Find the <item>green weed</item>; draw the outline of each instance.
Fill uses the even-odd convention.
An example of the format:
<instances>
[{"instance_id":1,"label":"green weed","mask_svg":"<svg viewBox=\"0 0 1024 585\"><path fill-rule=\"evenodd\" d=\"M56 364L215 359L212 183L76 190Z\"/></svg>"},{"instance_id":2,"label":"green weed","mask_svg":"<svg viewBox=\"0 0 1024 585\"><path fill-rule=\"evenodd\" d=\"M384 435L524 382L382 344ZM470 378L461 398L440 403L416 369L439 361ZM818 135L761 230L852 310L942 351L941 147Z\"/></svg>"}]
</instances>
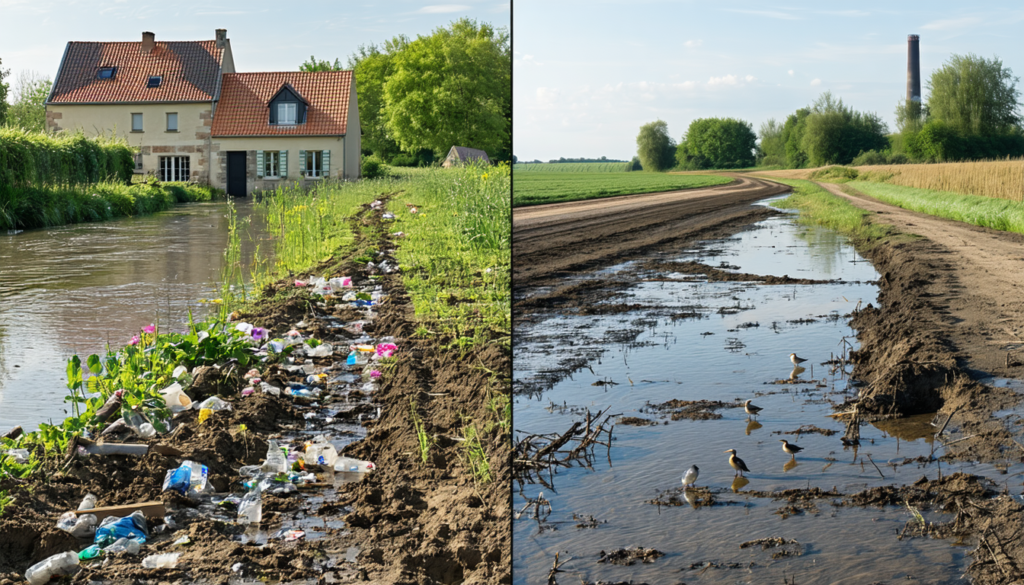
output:
<instances>
[{"instance_id":1,"label":"green weed","mask_svg":"<svg viewBox=\"0 0 1024 585\"><path fill-rule=\"evenodd\" d=\"M464 439L463 444L466 454L466 460L473 474L475 481L479 483L489 483L492 479L490 468L486 454L480 441L478 433L475 425L466 421L469 424L465 424L462 429Z\"/></svg>"},{"instance_id":2,"label":"green weed","mask_svg":"<svg viewBox=\"0 0 1024 585\"><path fill-rule=\"evenodd\" d=\"M423 463L426 464L429 460L429 453L432 441L426 431L422 420L417 411L417 404L415 400L410 398L411 412L411 419L417 436L420 456Z\"/></svg>"},{"instance_id":3,"label":"green weed","mask_svg":"<svg viewBox=\"0 0 1024 585\"><path fill-rule=\"evenodd\" d=\"M810 181L794 179L780 179L772 177L773 181L788 185L793 188L793 194L786 198L772 203L774 207L789 209L799 209L801 223L820 225L866 243L874 242L892 234L893 230L889 227L872 223L866 219L869 213L856 207L850 203L829 193L822 188Z\"/></svg>"},{"instance_id":4,"label":"green weed","mask_svg":"<svg viewBox=\"0 0 1024 585\"><path fill-rule=\"evenodd\" d=\"M7 490L0 490L0 517L2 517L4 513L6 507L10 505L14 502L14 498L8 494Z\"/></svg>"}]
</instances>

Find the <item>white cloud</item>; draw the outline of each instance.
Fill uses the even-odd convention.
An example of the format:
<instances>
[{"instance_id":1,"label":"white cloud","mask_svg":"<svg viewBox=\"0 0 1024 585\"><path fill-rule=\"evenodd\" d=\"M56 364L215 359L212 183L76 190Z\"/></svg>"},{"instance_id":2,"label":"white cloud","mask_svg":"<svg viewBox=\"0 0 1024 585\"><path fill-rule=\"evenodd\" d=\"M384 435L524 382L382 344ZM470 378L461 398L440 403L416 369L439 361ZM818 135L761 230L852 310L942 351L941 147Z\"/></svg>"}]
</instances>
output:
<instances>
[{"instance_id":1,"label":"white cloud","mask_svg":"<svg viewBox=\"0 0 1024 585\"><path fill-rule=\"evenodd\" d=\"M536 97L538 106L542 109L550 109L554 107L561 93L558 89L542 87L538 87L536 91Z\"/></svg>"},{"instance_id":2,"label":"white cloud","mask_svg":"<svg viewBox=\"0 0 1024 585\"><path fill-rule=\"evenodd\" d=\"M722 77L711 77L708 82L708 86L721 85L735 85L737 82L737 77L734 75L727 75Z\"/></svg>"},{"instance_id":3,"label":"white cloud","mask_svg":"<svg viewBox=\"0 0 1024 585\"><path fill-rule=\"evenodd\" d=\"M947 30L965 28L978 24L983 20L979 17L963 17L965 18L936 20L921 26L922 30Z\"/></svg>"},{"instance_id":4,"label":"white cloud","mask_svg":"<svg viewBox=\"0 0 1024 585\"><path fill-rule=\"evenodd\" d=\"M699 40L687 40L684 44L685 47L692 48L701 46L703 42L701 39L697 39Z\"/></svg>"},{"instance_id":5,"label":"white cloud","mask_svg":"<svg viewBox=\"0 0 1024 585\"><path fill-rule=\"evenodd\" d=\"M789 71L788 69L788 75L792 77L795 73L794 70L790 69Z\"/></svg>"},{"instance_id":6,"label":"white cloud","mask_svg":"<svg viewBox=\"0 0 1024 585\"><path fill-rule=\"evenodd\" d=\"M816 78L810 82L810 85L813 86L817 86L821 84L821 80L818 78Z\"/></svg>"},{"instance_id":7,"label":"white cloud","mask_svg":"<svg viewBox=\"0 0 1024 585\"><path fill-rule=\"evenodd\" d=\"M471 6L465 5L428 5L430 6L425 6L415 12L419 13L430 14L448 13L463 12L469 10Z\"/></svg>"},{"instance_id":8,"label":"white cloud","mask_svg":"<svg viewBox=\"0 0 1024 585\"><path fill-rule=\"evenodd\" d=\"M745 79L747 82L751 82L755 80L756 79L754 76L750 75L746 75L745 78Z\"/></svg>"}]
</instances>

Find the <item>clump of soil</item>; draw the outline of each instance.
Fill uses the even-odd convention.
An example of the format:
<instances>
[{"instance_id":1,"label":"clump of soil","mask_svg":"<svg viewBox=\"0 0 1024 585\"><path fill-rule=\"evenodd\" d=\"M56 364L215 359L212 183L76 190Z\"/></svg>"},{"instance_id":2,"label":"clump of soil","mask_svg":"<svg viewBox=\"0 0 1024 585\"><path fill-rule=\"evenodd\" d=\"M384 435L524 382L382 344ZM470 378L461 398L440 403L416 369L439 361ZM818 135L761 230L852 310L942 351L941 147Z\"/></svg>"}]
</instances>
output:
<instances>
[{"instance_id":1,"label":"clump of soil","mask_svg":"<svg viewBox=\"0 0 1024 585\"><path fill-rule=\"evenodd\" d=\"M695 261L673 262L651 260L643 264L644 270L659 272L672 272L684 274L698 274L705 275L708 282L755 282L760 284L771 285L831 284L837 281L792 278L787 275L780 276L770 275L759 275L746 273L730 272Z\"/></svg>"},{"instance_id":2,"label":"clump of soil","mask_svg":"<svg viewBox=\"0 0 1024 585\"><path fill-rule=\"evenodd\" d=\"M658 425L659 423L655 421L648 419L637 417L620 417L617 422L617 424L632 426L645 426Z\"/></svg>"},{"instance_id":3,"label":"clump of soil","mask_svg":"<svg viewBox=\"0 0 1024 585\"><path fill-rule=\"evenodd\" d=\"M722 409L743 407L741 403L706 400L689 401L674 399L666 402L654 405L648 403L648 408L657 412L670 415L671 420L676 421L683 419L696 420L714 420L721 419L722 415L715 411Z\"/></svg>"},{"instance_id":4,"label":"clump of soil","mask_svg":"<svg viewBox=\"0 0 1024 585\"><path fill-rule=\"evenodd\" d=\"M787 540L780 537L767 537L744 542L740 544L740 548L744 549L755 546L760 546L762 550L767 550L771 548L777 547L789 544L800 544L794 539Z\"/></svg>"},{"instance_id":5,"label":"clump of soil","mask_svg":"<svg viewBox=\"0 0 1024 585\"><path fill-rule=\"evenodd\" d=\"M929 480L923 477L910 486L884 486L873 488L854 494L847 499L848 503L858 506L869 506L902 505L906 503L918 505L933 505L942 507L958 498L986 498L996 494L988 480L978 476L958 472L937 480Z\"/></svg>"},{"instance_id":6,"label":"clump of soil","mask_svg":"<svg viewBox=\"0 0 1024 585\"><path fill-rule=\"evenodd\" d=\"M812 424L810 425L804 425L797 429L796 430L776 432L778 434L798 435L811 434L820 434L824 436L831 436L837 433L839 431L828 429L823 429Z\"/></svg>"},{"instance_id":7,"label":"clump of soil","mask_svg":"<svg viewBox=\"0 0 1024 585\"><path fill-rule=\"evenodd\" d=\"M608 553L602 550L599 554L599 563L609 563L618 565L629 566L635 564L638 560L644 563L652 563L665 554L652 548L646 549L641 547L618 549Z\"/></svg>"}]
</instances>

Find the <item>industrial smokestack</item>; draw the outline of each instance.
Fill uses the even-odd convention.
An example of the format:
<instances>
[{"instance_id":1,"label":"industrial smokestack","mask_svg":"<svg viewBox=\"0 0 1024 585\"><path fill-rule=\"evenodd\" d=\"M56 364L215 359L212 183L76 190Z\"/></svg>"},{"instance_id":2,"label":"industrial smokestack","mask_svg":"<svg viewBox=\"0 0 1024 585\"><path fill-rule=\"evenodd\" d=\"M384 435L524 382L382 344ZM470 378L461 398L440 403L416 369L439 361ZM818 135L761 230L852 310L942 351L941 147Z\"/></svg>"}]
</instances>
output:
<instances>
[{"instance_id":1,"label":"industrial smokestack","mask_svg":"<svg viewBox=\"0 0 1024 585\"><path fill-rule=\"evenodd\" d=\"M907 81L907 101L921 102L920 64L919 51L919 35L912 34L908 36L908 58Z\"/></svg>"}]
</instances>

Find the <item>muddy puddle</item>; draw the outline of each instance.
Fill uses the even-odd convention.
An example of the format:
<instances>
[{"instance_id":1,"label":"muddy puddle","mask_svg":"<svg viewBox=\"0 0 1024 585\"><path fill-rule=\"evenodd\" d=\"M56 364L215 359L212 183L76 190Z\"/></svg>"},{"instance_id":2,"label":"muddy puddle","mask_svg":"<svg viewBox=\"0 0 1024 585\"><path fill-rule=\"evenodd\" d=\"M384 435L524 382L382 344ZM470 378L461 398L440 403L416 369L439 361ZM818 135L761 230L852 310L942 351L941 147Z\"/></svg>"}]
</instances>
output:
<instances>
[{"instance_id":1,"label":"muddy puddle","mask_svg":"<svg viewBox=\"0 0 1024 585\"><path fill-rule=\"evenodd\" d=\"M927 538L898 538L916 511L906 507L855 507L843 498L876 486L912 484L923 476L934 479L962 471L992 479L995 489L1011 488L1018 494L1024 467L941 461L946 447L933 435L945 418L929 415L862 425L858 445L843 445L846 424L827 415L858 391L842 358L858 345L847 323L851 311L877 301L876 272L843 238L828 230L796 224L792 215L782 215L757 223L731 237L611 267L589 277L622 286L596 303L632 307L603 314L574 309L532 315L516 325L514 372L516 437L563 432L589 412L615 414L612 446L595 445L589 468L576 464L514 485L514 509L523 513L514 522L514 573L516 583L544 582L559 552L558 582L731 583L795 582L866 583L880 581L958 583L969 562L966 543ZM665 556L627 566L598 562L604 552L630 547L654 548ZM818 284L774 284L716 279L693 271L695 262L705 270L813 281ZM692 465L700 467L697 491L684 496L713 506L689 505L680 489L682 473ZM821 488L821 497L791 501L771 497L769 491ZM751 471L736 480L726 449L735 449ZM750 540L776 537L786 540L786 546L740 546ZM674 401L719 401L706 409L687 410ZM781 438L804 449L794 457L783 452ZM946 520L938 510L922 510L923 521ZM743 400L764 409L755 418L744 413ZM805 371L794 370L790 353L807 359ZM529 504L541 495L549 507ZM1020 419L1007 411L1007 426ZM947 430L945 442L958 438Z\"/></svg>"},{"instance_id":2,"label":"muddy puddle","mask_svg":"<svg viewBox=\"0 0 1024 585\"><path fill-rule=\"evenodd\" d=\"M0 433L20 424L27 431L35 430L39 422L63 420L67 416L64 383L67 360L73 355L103 354L107 345L120 348L142 327L157 322L163 330L183 330L190 310L199 321L217 306L198 301L217 297L227 242L229 207L222 201L179 205L168 211L146 216L25 231L14 235L0 235ZM245 232L241 253L243 262L250 262L258 242L262 255L273 249L268 243L260 220L250 200L238 199L235 204L239 225Z\"/></svg>"}]
</instances>

